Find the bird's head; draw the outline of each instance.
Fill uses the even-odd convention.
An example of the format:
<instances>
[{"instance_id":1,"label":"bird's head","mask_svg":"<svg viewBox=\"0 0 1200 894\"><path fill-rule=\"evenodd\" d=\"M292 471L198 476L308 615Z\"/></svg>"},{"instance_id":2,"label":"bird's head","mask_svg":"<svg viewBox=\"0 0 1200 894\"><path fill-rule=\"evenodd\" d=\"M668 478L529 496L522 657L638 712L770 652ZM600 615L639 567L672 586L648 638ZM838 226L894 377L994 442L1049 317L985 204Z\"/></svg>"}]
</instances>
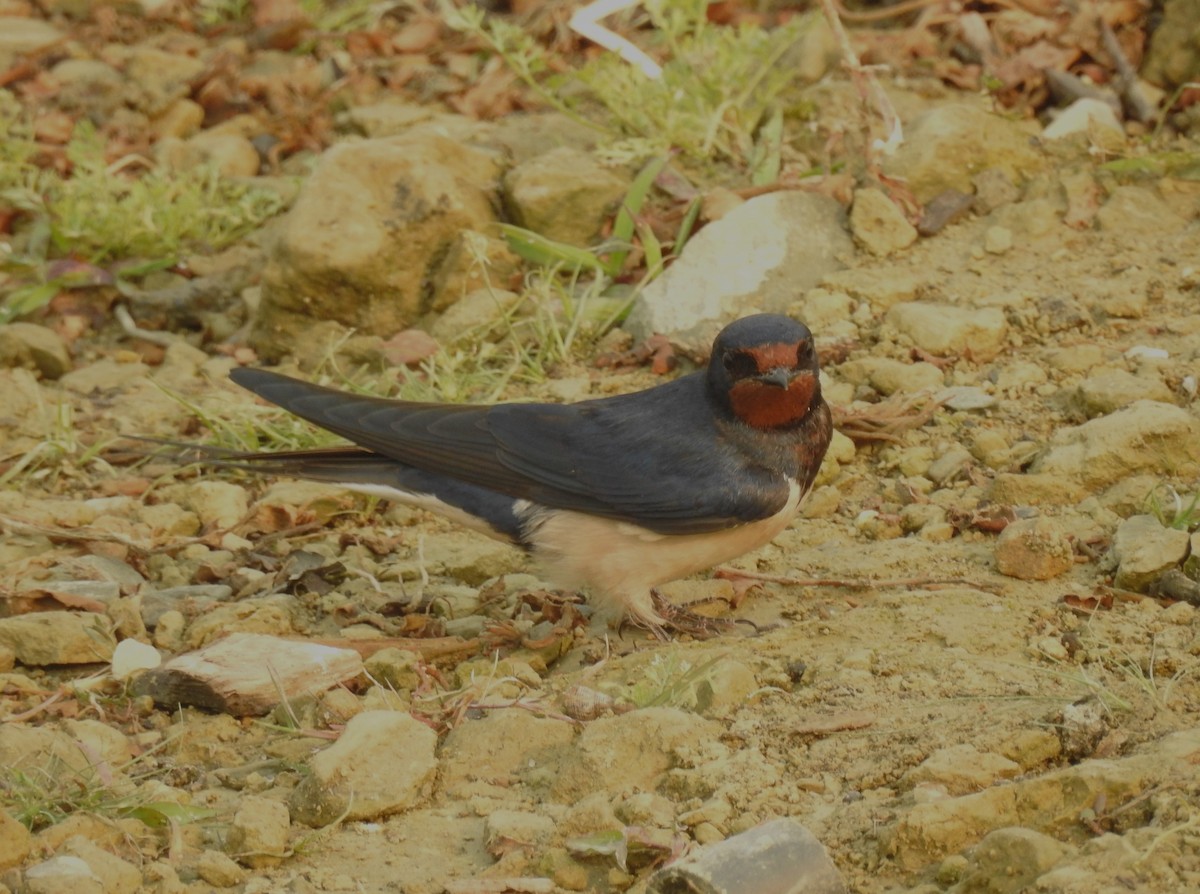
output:
<instances>
[{"instance_id":1,"label":"bird's head","mask_svg":"<svg viewBox=\"0 0 1200 894\"><path fill-rule=\"evenodd\" d=\"M812 334L805 325L785 316L772 314L757 314L737 320L723 329L714 342L707 375L710 392L743 424L759 430L785 429L799 424L820 401L819 369Z\"/></svg>"}]
</instances>

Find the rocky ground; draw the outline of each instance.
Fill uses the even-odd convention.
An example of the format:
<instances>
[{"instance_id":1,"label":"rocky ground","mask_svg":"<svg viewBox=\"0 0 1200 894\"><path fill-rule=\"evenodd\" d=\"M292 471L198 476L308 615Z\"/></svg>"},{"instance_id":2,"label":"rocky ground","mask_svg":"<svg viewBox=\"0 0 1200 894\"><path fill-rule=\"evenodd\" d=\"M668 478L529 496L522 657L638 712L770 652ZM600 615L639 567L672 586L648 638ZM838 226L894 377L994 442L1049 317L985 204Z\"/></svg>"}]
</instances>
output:
<instances>
[{"instance_id":1,"label":"rocky ground","mask_svg":"<svg viewBox=\"0 0 1200 894\"><path fill-rule=\"evenodd\" d=\"M195 63L168 95L121 100L128 113L181 129L155 138L160 164L192 165L197 152L275 190L291 208L248 237L120 291L65 292L43 310L0 328L0 526L0 891L646 891L654 867L782 816L797 819L826 846L849 891L867 892L1175 892L1200 889L1200 402L1200 194L1196 139L1172 134L1169 152L1085 104L1050 131L935 80L901 76L886 83L906 130L882 177L826 177L809 190L707 190L706 225L610 334L597 326L629 292L580 286L584 311L572 317L496 232L500 218L578 246L591 245L639 170L600 163L595 137L555 114L466 116L367 95L329 128L339 138L269 173L251 122L201 128L222 42L165 26L100 53L85 33L72 61L107 66L128 91L140 66ZM754 308L791 312L814 328L840 430L802 518L772 544L734 564L762 580L706 575L668 587L670 597L756 624L760 634L667 642L590 625L585 605L548 590L519 554L426 514L315 486L199 470L169 456L148 460L122 436L287 444L306 436L226 380L233 365L276 361L313 379L423 398L573 400L648 387L660 379L635 360L688 369L718 322ZM854 92L835 75L807 90L824 111L782 156L796 170L833 131L854 142L860 119ZM251 56L291 78L321 55ZM936 201L958 202L949 223L913 225ZM22 95L58 96L72 68ZM76 28L64 3L60 16L23 27ZM549 351L579 325L575 348Z\"/></svg>"}]
</instances>

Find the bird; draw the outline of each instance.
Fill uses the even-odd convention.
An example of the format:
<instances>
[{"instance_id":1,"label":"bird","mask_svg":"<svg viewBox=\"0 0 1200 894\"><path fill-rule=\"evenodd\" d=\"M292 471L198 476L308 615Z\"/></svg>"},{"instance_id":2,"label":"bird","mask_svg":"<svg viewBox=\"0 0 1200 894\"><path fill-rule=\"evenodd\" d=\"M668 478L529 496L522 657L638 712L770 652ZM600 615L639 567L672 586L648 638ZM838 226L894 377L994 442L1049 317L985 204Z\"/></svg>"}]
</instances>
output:
<instances>
[{"instance_id":1,"label":"bird","mask_svg":"<svg viewBox=\"0 0 1200 894\"><path fill-rule=\"evenodd\" d=\"M347 393L258 368L233 369L231 380L265 400L352 442L346 446L277 452L224 453L223 464L332 484L437 512L461 525L526 550L556 587L587 592L594 616L615 626L628 621L666 639L667 631L699 633L706 619L666 600L657 587L738 557L769 542L790 524L812 486L834 431L830 408L823 398L814 338L807 326L787 316L762 313L736 319L718 332L706 367L646 390L566 404L522 402L479 405L404 401Z\"/></svg>"}]
</instances>

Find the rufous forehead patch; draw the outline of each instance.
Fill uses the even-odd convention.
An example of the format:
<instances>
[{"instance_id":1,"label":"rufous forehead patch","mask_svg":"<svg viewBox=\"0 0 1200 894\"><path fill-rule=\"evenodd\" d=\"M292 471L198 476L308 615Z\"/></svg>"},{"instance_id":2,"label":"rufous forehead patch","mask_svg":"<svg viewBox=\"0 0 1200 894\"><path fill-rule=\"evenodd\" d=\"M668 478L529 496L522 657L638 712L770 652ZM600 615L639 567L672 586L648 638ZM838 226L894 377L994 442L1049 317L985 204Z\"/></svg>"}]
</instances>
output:
<instances>
[{"instance_id":1,"label":"rufous forehead patch","mask_svg":"<svg viewBox=\"0 0 1200 894\"><path fill-rule=\"evenodd\" d=\"M795 343L773 343L752 348L747 353L753 356L758 366L759 373L764 373L777 368L782 367L791 369L797 366L799 345Z\"/></svg>"}]
</instances>

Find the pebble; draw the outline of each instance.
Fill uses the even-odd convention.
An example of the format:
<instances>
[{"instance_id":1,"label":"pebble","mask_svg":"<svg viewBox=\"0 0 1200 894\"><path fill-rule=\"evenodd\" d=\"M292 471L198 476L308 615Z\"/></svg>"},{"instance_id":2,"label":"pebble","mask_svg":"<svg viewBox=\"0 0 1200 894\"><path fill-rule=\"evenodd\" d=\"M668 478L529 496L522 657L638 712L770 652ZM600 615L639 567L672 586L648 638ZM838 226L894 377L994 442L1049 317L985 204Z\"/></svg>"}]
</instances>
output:
<instances>
[{"instance_id":1,"label":"pebble","mask_svg":"<svg viewBox=\"0 0 1200 894\"><path fill-rule=\"evenodd\" d=\"M237 863L226 854L213 850L205 850L198 857L195 864L196 873L205 882L219 888L227 888L243 883L246 879L246 871Z\"/></svg>"},{"instance_id":2,"label":"pebble","mask_svg":"<svg viewBox=\"0 0 1200 894\"><path fill-rule=\"evenodd\" d=\"M1059 526L1047 518L1018 520L1008 525L997 540L994 552L998 570L1004 575L1024 580L1047 580L1063 574L1074 566L1074 553L1071 541Z\"/></svg>"},{"instance_id":3,"label":"pebble","mask_svg":"<svg viewBox=\"0 0 1200 894\"><path fill-rule=\"evenodd\" d=\"M997 753L979 751L972 744L961 744L939 749L907 773L905 779L911 785L930 783L939 785L952 795L960 795L984 789L1002 780L1016 778L1021 772L1021 766Z\"/></svg>"},{"instance_id":4,"label":"pebble","mask_svg":"<svg viewBox=\"0 0 1200 894\"><path fill-rule=\"evenodd\" d=\"M912 245L918 238L917 230L907 219L900 207L881 190L874 187L856 190L849 218L851 231L857 243L876 256L886 256L900 251Z\"/></svg>"},{"instance_id":5,"label":"pebble","mask_svg":"<svg viewBox=\"0 0 1200 894\"><path fill-rule=\"evenodd\" d=\"M660 276L651 282L636 300L623 327L640 341L658 333L668 337L681 349L706 356L714 335L728 319L755 311L785 312L795 301L796 295L821 283L823 277L846 266L840 258L853 255L853 242L844 227L844 212L837 202L827 197L795 191L782 191L752 198L710 224L689 240L680 257Z\"/></svg>"},{"instance_id":6,"label":"pebble","mask_svg":"<svg viewBox=\"0 0 1200 894\"><path fill-rule=\"evenodd\" d=\"M968 355L975 361L992 359L1006 347L1008 328L1003 311L994 307L976 309L924 302L907 302L896 305L888 313L887 320L918 347L935 355Z\"/></svg>"},{"instance_id":7,"label":"pebble","mask_svg":"<svg viewBox=\"0 0 1200 894\"><path fill-rule=\"evenodd\" d=\"M995 830L984 837L970 853L957 891L993 894L1016 894L1035 886L1035 880L1051 868L1069 852L1070 848L1049 835L1028 828L1010 827Z\"/></svg>"},{"instance_id":8,"label":"pebble","mask_svg":"<svg viewBox=\"0 0 1200 894\"><path fill-rule=\"evenodd\" d=\"M599 163L593 154L577 148L560 146L509 169L503 180L503 196L515 222L521 226L561 242L584 247L595 244L602 225L611 217L612 209L620 203L629 189L630 179Z\"/></svg>"},{"instance_id":9,"label":"pebble","mask_svg":"<svg viewBox=\"0 0 1200 894\"><path fill-rule=\"evenodd\" d=\"M438 766L436 754L437 736L432 729L406 713L383 710L363 711L351 719L336 742L309 760L309 772L293 792L289 801L296 820L311 826L322 826L339 819L369 820L410 809L423 799L432 785Z\"/></svg>"},{"instance_id":10,"label":"pebble","mask_svg":"<svg viewBox=\"0 0 1200 894\"><path fill-rule=\"evenodd\" d=\"M19 890L24 894L107 894L103 882L92 870L88 863L76 856L68 855L59 855L29 867L23 872L24 884Z\"/></svg>"},{"instance_id":11,"label":"pebble","mask_svg":"<svg viewBox=\"0 0 1200 894\"><path fill-rule=\"evenodd\" d=\"M72 364L65 344L59 335L47 327L31 323L16 321L0 326L0 366L25 368L35 370L45 379L57 380L71 370Z\"/></svg>"},{"instance_id":12,"label":"pebble","mask_svg":"<svg viewBox=\"0 0 1200 894\"><path fill-rule=\"evenodd\" d=\"M1115 585L1120 588L1143 592L1164 573L1183 562L1190 548L1190 536L1188 531L1166 528L1152 515L1135 515L1120 524L1113 538L1112 550L1118 564Z\"/></svg>"},{"instance_id":13,"label":"pebble","mask_svg":"<svg viewBox=\"0 0 1200 894\"><path fill-rule=\"evenodd\" d=\"M290 821L288 807L280 801L262 796L246 795L240 799L238 808L229 827L226 844L227 850L244 865L253 869L260 869L279 865L289 852L289 839Z\"/></svg>"},{"instance_id":14,"label":"pebble","mask_svg":"<svg viewBox=\"0 0 1200 894\"><path fill-rule=\"evenodd\" d=\"M83 836L76 836L67 840L62 849L68 854L84 861L99 880L105 894L135 894L141 890L142 875L139 869L131 863L116 856Z\"/></svg>"},{"instance_id":15,"label":"pebble","mask_svg":"<svg viewBox=\"0 0 1200 894\"><path fill-rule=\"evenodd\" d=\"M18 662L28 666L69 665L107 662L111 660L116 643L104 616L94 614L63 611L47 611L0 619L0 645L10 649Z\"/></svg>"},{"instance_id":16,"label":"pebble","mask_svg":"<svg viewBox=\"0 0 1200 894\"><path fill-rule=\"evenodd\" d=\"M1014 239L1012 231L1006 227L994 225L987 228L985 232L984 248L987 253L999 255L1004 254L1011 250L1014 243Z\"/></svg>"},{"instance_id":17,"label":"pebble","mask_svg":"<svg viewBox=\"0 0 1200 894\"><path fill-rule=\"evenodd\" d=\"M1078 133L1095 134L1099 131L1106 131L1117 140L1117 145L1123 145L1125 141L1125 132L1112 107L1102 100L1093 98L1081 98L1062 110L1044 130L1042 135L1045 140L1058 140ZM1111 144L1106 140L1104 145Z\"/></svg>"},{"instance_id":18,"label":"pebble","mask_svg":"<svg viewBox=\"0 0 1200 894\"><path fill-rule=\"evenodd\" d=\"M1088 418L1105 415L1128 406L1138 400L1148 400L1170 403L1174 397L1169 389L1158 377L1140 376L1121 369L1109 369L1095 371L1079 384L1074 401Z\"/></svg>"}]
</instances>

